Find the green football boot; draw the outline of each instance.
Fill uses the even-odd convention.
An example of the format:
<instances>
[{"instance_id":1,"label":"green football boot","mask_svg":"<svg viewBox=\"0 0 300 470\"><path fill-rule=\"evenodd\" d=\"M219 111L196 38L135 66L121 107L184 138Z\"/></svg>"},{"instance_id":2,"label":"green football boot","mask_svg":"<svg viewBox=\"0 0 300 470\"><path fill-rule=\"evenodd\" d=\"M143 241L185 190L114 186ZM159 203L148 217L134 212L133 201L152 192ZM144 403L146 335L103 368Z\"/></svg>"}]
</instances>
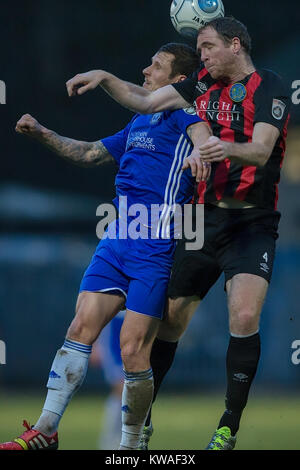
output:
<instances>
[{"instance_id":1,"label":"green football boot","mask_svg":"<svg viewBox=\"0 0 300 470\"><path fill-rule=\"evenodd\" d=\"M138 448L140 450L148 450L148 445L151 437L153 433L153 428L152 423L151 421L149 426L144 426L143 432L140 440L140 444Z\"/></svg>"},{"instance_id":2,"label":"green football boot","mask_svg":"<svg viewBox=\"0 0 300 470\"><path fill-rule=\"evenodd\" d=\"M225 426L216 430L210 442L206 448L205 450L233 450L235 446L236 442L236 437L231 435L231 432L229 427Z\"/></svg>"}]
</instances>

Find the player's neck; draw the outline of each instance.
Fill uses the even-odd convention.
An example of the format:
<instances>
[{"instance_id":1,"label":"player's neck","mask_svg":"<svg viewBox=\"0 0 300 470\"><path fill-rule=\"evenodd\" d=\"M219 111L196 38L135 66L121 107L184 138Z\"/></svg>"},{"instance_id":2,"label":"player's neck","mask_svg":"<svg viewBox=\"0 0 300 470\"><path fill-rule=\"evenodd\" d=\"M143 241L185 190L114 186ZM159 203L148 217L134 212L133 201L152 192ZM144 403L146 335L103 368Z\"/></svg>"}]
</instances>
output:
<instances>
[{"instance_id":1,"label":"player's neck","mask_svg":"<svg viewBox=\"0 0 300 470\"><path fill-rule=\"evenodd\" d=\"M255 66L254 65L251 60L245 60L240 63L238 67L235 66L233 70L229 72L227 77L224 77L223 81L229 85L241 81L256 70Z\"/></svg>"}]
</instances>

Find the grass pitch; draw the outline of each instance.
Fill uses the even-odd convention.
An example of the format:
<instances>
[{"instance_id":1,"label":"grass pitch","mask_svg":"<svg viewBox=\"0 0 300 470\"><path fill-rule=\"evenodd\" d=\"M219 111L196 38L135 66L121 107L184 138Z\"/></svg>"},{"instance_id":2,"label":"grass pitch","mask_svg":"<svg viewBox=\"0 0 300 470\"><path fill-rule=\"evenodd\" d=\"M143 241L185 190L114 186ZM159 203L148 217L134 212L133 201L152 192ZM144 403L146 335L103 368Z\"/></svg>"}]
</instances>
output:
<instances>
[{"instance_id":1,"label":"grass pitch","mask_svg":"<svg viewBox=\"0 0 300 470\"><path fill-rule=\"evenodd\" d=\"M153 414L153 419L155 431L150 442L150 449L157 450L167 449L187 450L204 449L212 435L223 411L223 397L219 396L186 394L177 396L161 395L154 407ZM252 395L243 416L237 442L236 449L245 450L300 450L300 445L299 437L300 433L300 398L293 396L282 396L278 398ZM105 397L93 395L89 396L77 394L69 406L61 423L60 430L60 450L96 450L104 408ZM22 421L26 418L32 425L38 417L45 397L19 395L0 393L0 442L6 441L16 437L23 432Z\"/></svg>"}]
</instances>

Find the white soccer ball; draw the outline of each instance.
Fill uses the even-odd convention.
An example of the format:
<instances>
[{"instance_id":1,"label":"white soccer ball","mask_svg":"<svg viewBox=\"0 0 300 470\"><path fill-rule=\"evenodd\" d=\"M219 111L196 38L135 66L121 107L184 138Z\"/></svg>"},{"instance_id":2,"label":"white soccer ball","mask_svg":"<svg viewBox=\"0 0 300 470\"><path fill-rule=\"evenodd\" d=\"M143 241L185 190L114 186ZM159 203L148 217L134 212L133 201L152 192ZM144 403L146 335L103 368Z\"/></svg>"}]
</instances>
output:
<instances>
[{"instance_id":1,"label":"white soccer ball","mask_svg":"<svg viewBox=\"0 0 300 470\"><path fill-rule=\"evenodd\" d=\"M187 38L196 39L199 29L211 21L219 17L224 17L224 6L222 0L173 0L171 5L170 14L173 25L178 33Z\"/></svg>"}]
</instances>

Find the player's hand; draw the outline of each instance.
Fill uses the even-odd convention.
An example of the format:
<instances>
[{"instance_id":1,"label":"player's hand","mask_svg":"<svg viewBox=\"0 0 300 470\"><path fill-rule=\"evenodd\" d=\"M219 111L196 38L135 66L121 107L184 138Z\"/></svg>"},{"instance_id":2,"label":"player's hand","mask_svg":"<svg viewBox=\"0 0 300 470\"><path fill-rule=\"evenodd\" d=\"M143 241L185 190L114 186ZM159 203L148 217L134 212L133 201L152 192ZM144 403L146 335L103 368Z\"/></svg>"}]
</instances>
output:
<instances>
[{"instance_id":1,"label":"player's hand","mask_svg":"<svg viewBox=\"0 0 300 470\"><path fill-rule=\"evenodd\" d=\"M230 143L222 140L215 136L211 136L204 145L199 148L201 158L206 162L219 162L224 160L230 156Z\"/></svg>"},{"instance_id":2,"label":"player's hand","mask_svg":"<svg viewBox=\"0 0 300 470\"><path fill-rule=\"evenodd\" d=\"M41 133L43 126L34 118L29 114L24 114L21 118L17 123L15 128L16 132L27 135L33 137L38 137Z\"/></svg>"},{"instance_id":3,"label":"player's hand","mask_svg":"<svg viewBox=\"0 0 300 470\"><path fill-rule=\"evenodd\" d=\"M66 82L66 85L69 97L77 95L81 95L89 91L95 89L99 85L103 78L104 71L98 70L94 70L84 73L78 74Z\"/></svg>"},{"instance_id":4,"label":"player's hand","mask_svg":"<svg viewBox=\"0 0 300 470\"><path fill-rule=\"evenodd\" d=\"M211 172L211 164L208 162L202 160L198 151L194 149L190 156L185 159L181 170L185 170L190 167L191 169L192 176L196 178L196 182L205 181L209 179Z\"/></svg>"}]
</instances>

